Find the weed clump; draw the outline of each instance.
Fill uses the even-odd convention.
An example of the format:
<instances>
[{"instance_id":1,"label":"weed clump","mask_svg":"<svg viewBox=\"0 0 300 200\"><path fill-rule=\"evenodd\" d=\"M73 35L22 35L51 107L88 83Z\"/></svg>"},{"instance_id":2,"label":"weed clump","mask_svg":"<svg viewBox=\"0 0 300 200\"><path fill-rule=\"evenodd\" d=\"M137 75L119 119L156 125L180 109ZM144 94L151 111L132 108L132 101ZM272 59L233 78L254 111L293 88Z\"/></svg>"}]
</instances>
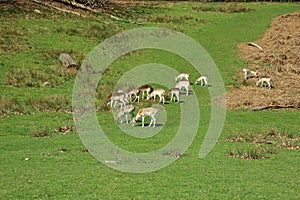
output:
<instances>
[{"instance_id":1,"label":"weed clump","mask_svg":"<svg viewBox=\"0 0 300 200\"><path fill-rule=\"evenodd\" d=\"M272 129L262 133L258 133L252 132L245 134L239 134L229 138L225 140L233 143L243 143L248 145L234 149L229 149L227 155L230 156L251 160L256 159L261 159L268 158L268 155L276 153L277 151L281 149L296 150L300 150L300 138L289 133L281 130Z\"/></svg>"},{"instance_id":2,"label":"weed clump","mask_svg":"<svg viewBox=\"0 0 300 200\"><path fill-rule=\"evenodd\" d=\"M46 138L44 137L48 138L51 137L51 136L53 133L49 127L44 127L40 128L34 127L31 130L31 136L34 137L41 137Z\"/></svg>"}]
</instances>

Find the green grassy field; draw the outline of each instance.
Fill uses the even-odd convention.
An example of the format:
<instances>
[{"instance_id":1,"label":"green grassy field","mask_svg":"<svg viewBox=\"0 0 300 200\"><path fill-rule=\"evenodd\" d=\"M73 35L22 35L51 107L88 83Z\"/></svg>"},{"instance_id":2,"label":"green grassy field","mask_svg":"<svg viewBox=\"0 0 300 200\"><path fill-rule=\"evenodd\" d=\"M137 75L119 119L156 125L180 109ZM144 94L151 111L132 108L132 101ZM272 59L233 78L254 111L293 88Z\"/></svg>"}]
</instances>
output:
<instances>
[{"instance_id":1,"label":"green grassy field","mask_svg":"<svg viewBox=\"0 0 300 200\"><path fill-rule=\"evenodd\" d=\"M198 154L209 124L210 102L207 87L192 86L197 96L201 112L198 132L192 144L182 157L170 165L155 172L139 174L121 172L110 168L97 160L87 151L76 131L72 130L67 134L54 130L63 127L74 126L72 115L63 111L71 109L73 88L76 72L63 68L57 56L63 52L70 53L78 63L82 62L86 55L97 45L106 38L121 31L146 26L173 28L189 36L201 44L210 54L220 71L227 89L235 82L234 78L245 65L246 61L239 58L237 44L256 40L260 38L274 17L299 10L300 4L269 4L265 3L247 4L233 4L232 8L228 8L228 4L216 4L182 3L171 4L166 2L154 4L160 8L143 7L135 8L130 21L137 22L117 21L102 15L83 17L41 9L42 14L16 9L0 9L1 40L0 69L0 106L1 110L0 135L1 142L0 149L0 196L4 199L300 199L299 163L300 159L299 149L282 148L283 144L299 145L299 141L293 141L289 138L300 136L299 111L285 110L263 111L233 110L227 111L226 122L219 141L210 154L203 159L199 159ZM104 112L97 112L98 118L109 139L126 150L137 152L147 152L160 148L170 141L176 132L179 109L178 105L171 103L166 105L168 119L162 131L153 137L145 139L134 138L122 133L114 123L112 113ZM136 66L147 63L161 63L173 67L177 70L195 72L185 60L169 53L152 50L142 50L122 57L111 65L108 72L101 80L97 96L99 105L113 89L112 85L125 73ZM223 7L219 12L200 12L204 7ZM272 140L271 144L250 142L257 139ZM227 155L244 155L255 159L245 159ZM191 73L191 80L195 80L198 75ZM50 82L46 87L39 87L46 81ZM239 142L231 142L237 138L244 138Z\"/></svg>"}]
</instances>

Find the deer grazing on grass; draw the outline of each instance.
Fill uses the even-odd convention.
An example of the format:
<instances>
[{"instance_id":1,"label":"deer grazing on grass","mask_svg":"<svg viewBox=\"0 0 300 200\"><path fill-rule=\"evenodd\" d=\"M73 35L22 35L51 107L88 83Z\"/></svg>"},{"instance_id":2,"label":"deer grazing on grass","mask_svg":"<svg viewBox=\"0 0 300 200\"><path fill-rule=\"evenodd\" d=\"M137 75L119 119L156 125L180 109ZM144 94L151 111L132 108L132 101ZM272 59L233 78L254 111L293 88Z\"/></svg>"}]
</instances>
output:
<instances>
[{"instance_id":1,"label":"deer grazing on grass","mask_svg":"<svg viewBox=\"0 0 300 200\"><path fill-rule=\"evenodd\" d=\"M188 80L184 80L177 82L177 84L175 86L175 88L177 88L181 91L183 87L186 91L186 95L190 94L189 93L189 89L188 88L190 84Z\"/></svg>"},{"instance_id":2,"label":"deer grazing on grass","mask_svg":"<svg viewBox=\"0 0 300 200\"><path fill-rule=\"evenodd\" d=\"M115 123L118 124L120 119L121 119L121 123L123 122L121 118L125 115L126 120L126 124L128 124L129 120L128 122L128 115L131 114L132 116L131 118L133 118L133 112L135 110L135 106L131 104L125 106L121 108L120 108L119 112L115 120Z\"/></svg>"},{"instance_id":3,"label":"deer grazing on grass","mask_svg":"<svg viewBox=\"0 0 300 200\"><path fill-rule=\"evenodd\" d=\"M175 79L176 82L184 79L186 80L190 80L189 79L190 74L185 72L183 72L179 74Z\"/></svg>"},{"instance_id":4,"label":"deer grazing on grass","mask_svg":"<svg viewBox=\"0 0 300 200\"><path fill-rule=\"evenodd\" d=\"M173 96L174 98L174 103L175 101L175 96L177 100L177 103L181 102L180 101L179 97L180 95L180 89L178 88L172 88L171 90L170 88L169 94L171 94L170 102L171 101L173 100Z\"/></svg>"},{"instance_id":5,"label":"deer grazing on grass","mask_svg":"<svg viewBox=\"0 0 300 200\"><path fill-rule=\"evenodd\" d=\"M196 79L195 83L197 86L198 82L200 82L201 86L208 86L208 77L206 75L202 75L197 79Z\"/></svg>"},{"instance_id":6,"label":"deer grazing on grass","mask_svg":"<svg viewBox=\"0 0 300 200\"><path fill-rule=\"evenodd\" d=\"M115 107L117 102L119 103L120 107L122 107L126 105L128 103L129 103L126 97L126 94L124 92L120 91L119 91L115 93L111 93L104 102L103 104L107 104L108 105L110 104L113 109Z\"/></svg>"},{"instance_id":7,"label":"deer grazing on grass","mask_svg":"<svg viewBox=\"0 0 300 200\"><path fill-rule=\"evenodd\" d=\"M164 105L165 101L165 90L163 89L155 89L147 96L147 100L151 99L152 97L154 100L154 102L157 95L159 98L159 102L160 102L162 101Z\"/></svg>"},{"instance_id":8,"label":"deer grazing on grass","mask_svg":"<svg viewBox=\"0 0 300 200\"><path fill-rule=\"evenodd\" d=\"M154 128L156 124L156 120L155 115L157 114L158 110L158 109L151 107L147 107L149 108L143 108L139 109L138 113L137 113L136 117L133 118L131 122L133 127L134 126L136 125L136 122L141 116L142 120L142 127L144 127L144 118L147 116L149 116L151 119L149 126L150 127L151 127L152 123Z\"/></svg>"},{"instance_id":9,"label":"deer grazing on grass","mask_svg":"<svg viewBox=\"0 0 300 200\"><path fill-rule=\"evenodd\" d=\"M256 71L252 71L249 69L243 68L242 70L244 73L244 80L248 80L246 79L250 78L254 76L254 77L258 77L258 73Z\"/></svg>"},{"instance_id":10,"label":"deer grazing on grass","mask_svg":"<svg viewBox=\"0 0 300 200\"><path fill-rule=\"evenodd\" d=\"M140 92L141 94L142 92L142 99L144 99L144 95L146 94L146 98L147 98L149 94L153 91L153 88L152 87L148 85L143 85L145 86L142 86L138 88Z\"/></svg>"},{"instance_id":11,"label":"deer grazing on grass","mask_svg":"<svg viewBox=\"0 0 300 200\"><path fill-rule=\"evenodd\" d=\"M269 89L271 89L271 82L270 84L271 78L270 77L264 76L265 77L261 77L256 83L256 85L257 87L260 83L262 88L265 84L266 83L267 84Z\"/></svg>"}]
</instances>

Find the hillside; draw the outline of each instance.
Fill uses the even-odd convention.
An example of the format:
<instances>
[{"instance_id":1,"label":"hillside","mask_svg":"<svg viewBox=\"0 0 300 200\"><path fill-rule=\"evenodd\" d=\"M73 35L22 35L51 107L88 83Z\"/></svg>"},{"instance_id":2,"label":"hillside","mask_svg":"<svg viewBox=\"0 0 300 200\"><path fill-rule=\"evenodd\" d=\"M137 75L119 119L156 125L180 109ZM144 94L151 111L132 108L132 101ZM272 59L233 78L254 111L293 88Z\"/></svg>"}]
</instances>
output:
<instances>
[{"instance_id":1,"label":"hillside","mask_svg":"<svg viewBox=\"0 0 300 200\"><path fill-rule=\"evenodd\" d=\"M244 43L239 45L242 58L247 60L248 66L244 67L258 72L258 77L267 76L271 77L272 90L255 86L258 78L252 78L245 81L243 79L242 71L238 72L241 76L236 78L238 88L235 88L227 94L227 103L229 109L241 108L252 109L283 108L300 108L300 50L300 12L296 12L297 13L283 15L278 17L273 20L269 28L260 40L255 42L257 44L263 49L261 50L253 46L248 45Z\"/></svg>"}]
</instances>

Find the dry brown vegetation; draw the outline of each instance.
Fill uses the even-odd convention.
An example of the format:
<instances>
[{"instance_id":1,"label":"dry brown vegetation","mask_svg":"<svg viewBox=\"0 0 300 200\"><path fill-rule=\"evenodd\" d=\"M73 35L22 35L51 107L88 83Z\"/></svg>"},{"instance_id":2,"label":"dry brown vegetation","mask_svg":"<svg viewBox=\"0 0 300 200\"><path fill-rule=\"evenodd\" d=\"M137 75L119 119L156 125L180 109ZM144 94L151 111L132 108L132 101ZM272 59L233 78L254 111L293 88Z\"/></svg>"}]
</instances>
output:
<instances>
[{"instance_id":1,"label":"dry brown vegetation","mask_svg":"<svg viewBox=\"0 0 300 200\"><path fill-rule=\"evenodd\" d=\"M259 72L259 76L267 76L271 77L272 90L255 86L257 78L252 78L244 81L242 71L236 72L240 75L236 80L236 84L231 91L227 93L227 103L228 109L244 108L254 110L258 109L279 108L289 108L300 109L300 25L300 11L292 14L288 14L275 18L261 40L254 42L263 48L261 49L245 44L240 44L239 47L241 51L241 58L248 60L248 66L243 66L253 70L257 70Z\"/></svg>"}]
</instances>

